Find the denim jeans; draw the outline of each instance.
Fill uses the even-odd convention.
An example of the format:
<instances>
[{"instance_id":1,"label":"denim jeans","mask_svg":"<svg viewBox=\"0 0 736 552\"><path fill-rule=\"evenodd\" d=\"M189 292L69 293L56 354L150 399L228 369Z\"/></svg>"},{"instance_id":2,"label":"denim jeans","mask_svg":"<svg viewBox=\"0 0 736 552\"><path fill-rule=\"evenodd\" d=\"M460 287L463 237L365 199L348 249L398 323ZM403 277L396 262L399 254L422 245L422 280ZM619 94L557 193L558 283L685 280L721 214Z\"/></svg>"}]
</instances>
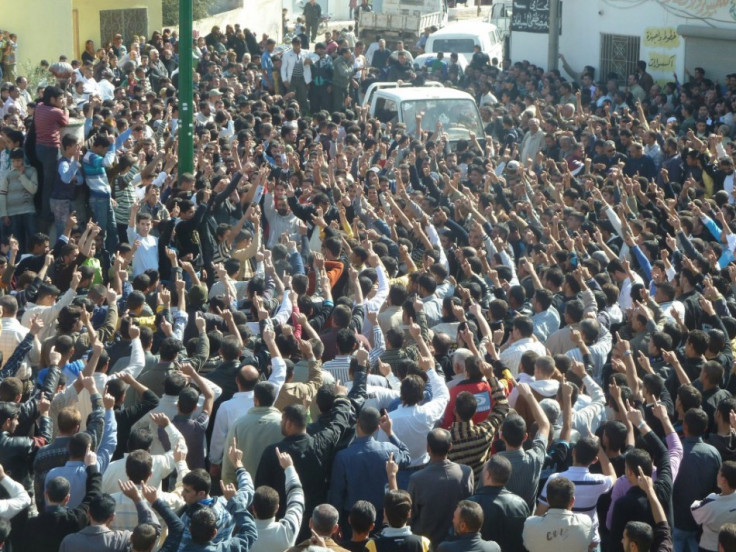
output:
<instances>
[{"instance_id":1,"label":"denim jeans","mask_svg":"<svg viewBox=\"0 0 736 552\"><path fill-rule=\"evenodd\" d=\"M673 536L674 552L698 552L699 547L698 544L697 531L687 531L676 528L673 528Z\"/></svg>"},{"instance_id":2,"label":"denim jeans","mask_svg":"<svg viewBox=\"0 0 736 552\"><path fill-rule=\"evenodd\" d=\"M105 249L109 254L114 254L118 243L117 227L115 217L110 198L106 198L90 196L89 203L92 219L101 227L104 241Z\"/></svg>"},{"instance_id":3,"label":"denim jeans","mask_svg":"<svg viewBox=\"0 0 736 552\"><path fill-rule=\"evenodd\" d=\"M67 199L50 199L50 209L54 217L56 234L57 238L63 234L68 219L72 211L72 201Z\"/></svg>"},{"instance_id":4,"label":"denim jeans","mask_svg":"<svg viewBox=\"0 0 736 552\"><path fill-rule=\"evenodd\" d=\"M30 238L36 233L36 214L35 213L29 213L10 216L10 225L3 225L3 233L6 238L12 235L18 240L19 248L19 252L23 253L27 251L26 249L30 242Z\"/></svg>"},{"instance_id":5,"label":"denim jeans","mask_svg":"<svg viewBox=\"0 0 736 552\"><path fill-rule=\"evenodd\" d=\"M43 179L40 186L42 204L41 209L41 218L44 223L50 222L50 196L54 185L57 169L57 165L60 154L58 147L36 144L36 154L42 166L42 173Z\"/></svg>"}]
</instances>

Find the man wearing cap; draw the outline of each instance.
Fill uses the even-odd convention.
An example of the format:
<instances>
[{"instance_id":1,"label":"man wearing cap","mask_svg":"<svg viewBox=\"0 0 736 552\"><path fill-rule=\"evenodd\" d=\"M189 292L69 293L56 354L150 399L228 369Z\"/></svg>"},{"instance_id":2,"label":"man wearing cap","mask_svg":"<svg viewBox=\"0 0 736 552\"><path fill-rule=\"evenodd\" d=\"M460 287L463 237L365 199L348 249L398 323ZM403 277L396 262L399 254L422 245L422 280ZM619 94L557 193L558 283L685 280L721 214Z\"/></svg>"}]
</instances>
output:
<instances>
[{"instance_id":1,"label":"man wearing cap","mask_svg":"<svg viewBox=\"0 0 736 552\"><path fill-rule=\"evenodd\" d=\"M283 54L282 59L281 76L285 87L289 92L293 92L302 112L309 112L308 87L312 80L311 65L312 61L308 53L301 49L301 40L297 37L292 38L292 49ZM310 1L314 4L314 0Z\"/></svg>"},{"instance_id":2,"label":"man wearing cap","mask_svg":"<svg viewBox=\"0 0 736 552\"><path fill-rule=\"evenodd\" d=\"M312 65L312 85L310 97L310 103L313 114L323 109L330 111L332 107L330 99L332 88L333 63L331 58L326 55L326 47L324 43L320 42L315 45L315 50L318 58Z\"/></svg>"}]
</instances>

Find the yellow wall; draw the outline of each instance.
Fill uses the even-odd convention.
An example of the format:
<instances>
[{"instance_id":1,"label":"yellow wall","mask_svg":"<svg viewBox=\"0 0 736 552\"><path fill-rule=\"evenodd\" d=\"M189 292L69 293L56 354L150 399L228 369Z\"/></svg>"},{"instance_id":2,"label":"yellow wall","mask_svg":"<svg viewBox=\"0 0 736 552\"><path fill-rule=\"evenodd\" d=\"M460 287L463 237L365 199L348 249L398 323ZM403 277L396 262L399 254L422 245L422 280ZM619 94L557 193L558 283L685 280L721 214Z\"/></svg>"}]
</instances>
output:
<instances>
[{"instance_id":1,"label":"yellow wall","mask_svg":"<svg viewBox=\"0 0 736 552\"><path fill-rule=\"evenodd\" d=\"M77 51L80 56L86 40L93 39L96 48L100 48L101 42L99 12L104 10L136 8L148 8L148 30L147 35L149 39L154 30L162 30L162 0L72 0L73 9L77 10L79 23ZM61 0L49 0L54 3Z\"/></svg>"},{"instance_id":2,"label":"yellow wall","mask_svg":"<svg viewBox=\"0 0 736 552\"><path fill-rule=\"evenodd\" d=\"M84 42L90 38L95 41L96 46L100 46L99 11L109 9L148 8L148 37L153 31L162 29L162 0L24 0L19 4L17 0L0 0L0 12L2 16L0 23L0 29L7 30L18 35L17 71L21 75L30 65L36 66L41 59L46 59L51 63L57 61L59 55L63 54L71 58L77 57L84 50ZM78 30L78 44L75 43L75 24Z\"/></svg>"},{"instance_id":3,"label":"yellow wall","mask_svg":"<svg viewBox=\"0 0 736 552\"><path fill-rule=\"evenodd\" d=\"M15 0L0 0L0 13L2 13L1 29L9 31L18 35L17 72L21 74L29 63L36 66L41 59L47 59L51 64L58 60L58 56L63 53L71 57L73 53L72 24L72 9L70 0L24 0L20 3Z\"/></svg>"}]
</instances>

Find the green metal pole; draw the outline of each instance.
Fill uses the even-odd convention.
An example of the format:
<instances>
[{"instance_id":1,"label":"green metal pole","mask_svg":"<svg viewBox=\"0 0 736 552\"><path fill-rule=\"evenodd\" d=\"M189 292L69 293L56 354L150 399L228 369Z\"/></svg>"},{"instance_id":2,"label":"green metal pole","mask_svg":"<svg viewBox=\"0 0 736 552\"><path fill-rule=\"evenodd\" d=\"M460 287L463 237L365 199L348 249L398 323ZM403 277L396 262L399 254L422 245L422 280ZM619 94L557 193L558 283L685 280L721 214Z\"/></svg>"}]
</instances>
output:
<instances>
[{"instance_id":1,"label":"green metal pole","mask_svg":"<svg viewBox=\"0 0 736 552\"><path fill-rule=\"evenodd\" d=\"M179 115L180 121L178 133L179 142L178 151L178 174L193 173L194 148L193 133L193 17L192 0L179 0Z\"/></svg>"}]
</instances>

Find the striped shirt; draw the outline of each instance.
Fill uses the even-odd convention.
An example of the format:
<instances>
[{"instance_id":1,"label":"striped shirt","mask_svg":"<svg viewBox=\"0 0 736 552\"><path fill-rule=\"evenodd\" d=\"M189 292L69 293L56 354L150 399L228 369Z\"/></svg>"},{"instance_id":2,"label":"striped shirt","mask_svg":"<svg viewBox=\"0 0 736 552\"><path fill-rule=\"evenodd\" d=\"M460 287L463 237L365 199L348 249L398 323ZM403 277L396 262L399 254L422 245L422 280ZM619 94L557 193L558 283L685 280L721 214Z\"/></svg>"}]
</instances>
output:
<instances>
[{"instance_id":1,"label":"striped shirt","mask_svg":"<svg viewBox=\"0 0 736 552\"><path fill-rule=\"evenodd\" d=\"M324 363L322 368L335 378L335 380L344 383L349 381L349 369L353 355L337 355L334 359Z\"/></svg>"},{"instance_id":2,"label":"striped shirt","mask_svg":"<svg viewBox=\"0 0 736 552\"><path fill-rule=\"evenodd\" d=\"M133 205L137 200L135 185L132 182L135 175L139 173L138 167L134 164L129 171L124 175L118 176L115 183L114 195L117 205L113 209L118 224L128 224L131 209Z\"/></svg>"},{"instance_id":3,"label":"striped shirt","mask_svg":"<svg viewBox=\"0 0 736 552\"><path fill-rule=\"evenodd\" d=\"M352 355L336 355L333 360L328 361L323 364L323 369L333 376L336 381L338 380L344 384L349 381L349 369L352 358ZM385 343L383 333L380 326L376 325L373 329L373 345L369 354L369 367L374 368L382 354L385 352Z\"/></svg>"},{"instance_id":4,"label":"striped shirt","mask_svg":"<svg viewBox=\"0 0 736 552\"><path fill-rule=\"evenodd\" d=\"M304 67L302 59L298 59L294 66L293 72L292 75L292 81L296 78L304 78Z\"/></svg>"},{"instance_id":5,"label":"striped shirt","mask_svg":"<svg viewBox=\"0 0 736 552\"><path fill-rule=\"evenodd\" d=\"M509 407L504 391L497 378L493 377L490 381L493 405L492 410L487 419L477 425L471 420L466 422L458 421L454 422L450 428L452 443L452 447L448 455L449 460L459 464L465 464L472 468L476 481L481 481L481 473L483 465L488 458L491 445L498 430L507 415Z\"/></svg>"},{"instance_id":6,"label":"striped shirt","mask_svg":"<svg viewBox=\"0 0 736 552\"><path fill-rule=\"evenodd\" d=\"M575 486L575 502L572 509L573 513L585 514L591 518L596 536L595 542L599 542L597 508L597 503L600 496L611 490L615 479L602 474L590 473L589 468L581 466L572 466L566 471L550 475L539 497L539 502L544 505L549 505L546 501L547 495L547 487L550 481L559 477L564 477L570 480Z\"/></svg>"}]
</instances>

